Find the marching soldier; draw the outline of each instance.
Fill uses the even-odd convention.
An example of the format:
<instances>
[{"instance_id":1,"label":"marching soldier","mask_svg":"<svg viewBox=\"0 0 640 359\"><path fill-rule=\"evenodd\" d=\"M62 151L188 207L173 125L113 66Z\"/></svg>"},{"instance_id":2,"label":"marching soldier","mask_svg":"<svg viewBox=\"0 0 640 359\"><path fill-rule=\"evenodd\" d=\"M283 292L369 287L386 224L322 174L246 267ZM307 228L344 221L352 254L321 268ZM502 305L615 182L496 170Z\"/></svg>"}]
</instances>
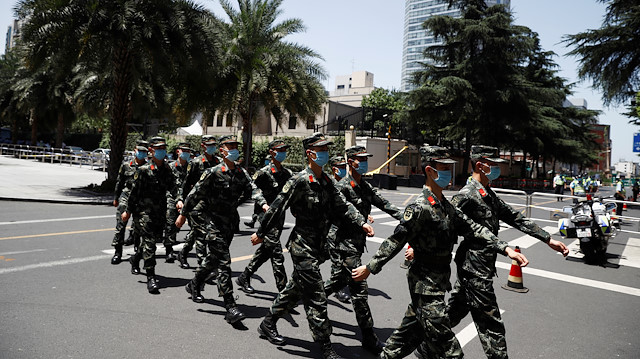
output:
<instances>
[{"instance_id":1,"label":"marching soldier","mask_svg":"<svg viewBox=\"0 0 640 359\"><path fill-rule=\"evenodd\" d=\"M250 278L259 268L265 262L270 259L278 292L282 291L286 285L287 277L284 265L284 257L281 244L280 239L284 224L285 216L282 216L278 225L273 228L270 232L266 234L264 242L259 246L254 255L242 274L237 278L236 282L241 290L247 293L254 293L254 289L250 284ZM265 199L269 205L274 201L288 179L292 176L292 172L288 169L282 166L282 162L286 159L287 154L287 150L290 146L281 140L273 140L268 145L271 158L271 163L260 169L254 174L253 179L254 183L262 192ZM258 218L258 223L262 220ZM262 217L263 213L259 216Z\"/></svg>"},{"instance_id":2,"label":"marching soldier","mask_svg":"<svg viewBox=\"0 0 640 359\"><path fill-rule=\"evenodd\" d=\"M173 250L173 245L177 244L176 235L178 231L175 225L179 210L176 205L178 200L182 200L182 188L186 178L188 165L191 159L191 154L192 150L189 143L183 142L178 145L176 151L177 159L169 164L174 176L178 191L178 198L169 200L167 207L167 220L166 222L164 244L166 249L166 257L165 261L172 264L175 260L175 256Z\"/></svg>"},{"instance_id":3,"label":"marching soldier","mask_svg":"<svg viewBox=\"0 0 640 359\"><path fill-rule=\"evenodd\" d=\"M332 224L327 236L327 252L332 262L332 266L340 267L340 257L336 252L336 247L335 240L338 227L334 224ZM348 165L343 156L334 156L329 161L335 181L338 182L347 175L347 171L346 167ZM341 302L349 304L351 300L351 296L348 291L348 287L346 284L343 288L335 292L335 297Z\"/></svg>"},{"instance_id":4,"label":"marching soldier","mask_svg":"<svg viewBox=\"0 0 640 359\"><path fill-rule=\"evenodd\" d=\"M373 330L373 321L368 302L368 288L366 280L355 282L351 276L351 271L362 265L361 257L366 245L366 236L354 227L338 225L335 242L336 249L332 254L338 258L332 258L331 276L324 286L327 296L348 284L352 299L354 310L358 324L362 332L362 344L365 349L375 354L379 354L383 347ZM354 205L361 215L372 223L374 219L370 216L372 204L400 221L402 214L397 207L384 198L368 183L361 178L368 170L368 157L373 156L366 152L365 147L356 145L351 147L346 150L348 165L348 174L336 185L346 199Z\"/></svg>"},{"instance_id":5,"label":"marching soldier","mask_svg":"<svg viewBox=\"0 0 640 359\"><path fill-rule=\"evenodd\" d=\"M119 170L118 176L116 184L114 197L113 206L117 208L116 215L117 224L112 245L115 249L115 253L110 262L115 265L121 262L122 255L127 222L122 220L122 212L124 212L131 188L134 175L138 167L146 163L147 157L147 151L149 144L147 141L139 140L135 149L135 158L128 162L123 162ZM134 242L136 242L134 247L137 249L139 242L139 234L133 234L136 230L134 225L130 234L135 238Z\"/></svg>"},{"instance_id":6,"label":"marching soldier","mask_svg":"<svg viewBox=\"0 0 640 359\"><path fill-rule=\"evenodd\" d=\"M488 358L508 358L506 345L505 330L493 288L493 277L496 272L496 254L494 250L479 243L467 234L456 251L455 261L457 266L457 280L448 302L447 313L452 327L456 326L470 312L475 323L482 346ZM472 179L450 201L472 220L490 230L494 235L498 236L500 220L515 228L544 242L551 248L566 256L569 252L564 243L551 238L550 234L507 204L490 188L489 183L500 176L499 163L507 162L496 156L496 147L474 146L471 153ZM421 353L426 358L430 358L427 348L423 344Z\"/></svg>"},{"instance_id":7,"label":"marching soldier","mask_svg":"<svg viewBox=\"0 0 640 359\"><path fill-rule=\"evenodd\" d=\"M184 213L187 217L189 221L190 230L186 237L184 246L178 254L178 260L181 267L187 269L189 266L187 259L189 253L195 245L198 264L199 265L206 255L206 247L204 240L207 234L205 230L206 225L205 220L202 216L202 205L192 203L190 212ZM202 154L190 161L187 167L187 174L182 187L179 200L184 201L184 197L187 196L195 184L200 178L206 169L216 166L220 163L220 160L215 154L217 150L217 143L216 138L212 135L203 135L201 141Z\"/></svg>"},{"instance_id":8,"label":"marching soldier","mask_svg":"<svg viewBox=\"0 0 640 359\"><path fill-rule=\"evenodd\" d=\"M249 228L254 228L255 223L261 218L263 213L262 209L258 204L254 204L254 212L250 221L245 221L244 224ZM265 157L264 162L264 166L268 166L271 162L272 158L271 154L269 154Z\"/></svg>"},{"instance_id":9,"label":"marching soldier","mask_svg":"<svg viewBox=\"0 0 640 359\"><path fill-rule=\"evenodd\" d=\"M339 216L343 216L340 223L345 226L350 225L358 227L370 236L374 234L373 228L365 222L365 218L351 204L347 202L336 188L333 181L321 169L328 161L328 145L333 144L319 132L302 140L309 166L293 176L285 185L265 215L256 233L252 235L251 240L254 245L261 243L269 232L280 224L287 208L291 208L291 212L296 219L296 224L292 231L287 244L293 263L293 273L285 288L277 296L269 312L258 328L259 335L277 345L284 345L285 339L277 332L276 321L296 306L299 300L303 301L313 339L319 344L324 358L336 359L340 358L333 349L330 339L332 329L327 312L327 301L322 278L319 266L324 257L326 236L330 225Z\"/></svg>"},{"instance_id":10,"label":"marching soldier","mask_svg":"<svg viewBox=\"0 0 640 359\"><path fill-rule=\"evenodd\" d=\"M150 163L139 167L135 173L130 196L122 216L123 221L127 221L131 214L134 214L134 219L140 231L141 243L137 251L130 259L132 267L132 274L139 274L139 260L144 258L144 267L147 277L147 288L149 293L156 294L160 292L155 274L156 258L155 260L156 243L162 238L166 220L166 204L172 198L177 198L177 189L174 177L170 167L165 161L166 153L166 140L161 137L153 137L150 141L149 151L153 157ZM157 205L163 202L164 206Z\"/></svg>"},{"instance_id":11,"label":"marching soldier","mask_svg":"<svg viewBox=\"0 0 640 359\"><path fill-rule=\"evenodd\" d=\"M462 350L451 328L445 309L444 294L451 289L450 278L451 253L459 235L473 236L480 242L516 260L523 266L529 263L525 257L509 248L505 242L499 240L487 229L472 221L459 210L448 202L441 192L448 185L452 177L451 170L454 161L450 159L446 149L438 146L422 146L420 150L423 171L426 178L425 187L416 201L405 209L403 217L392 235L385 240L367 265L356 268L352 273L355 280L362 280L381 271L382 267L401 251L407 242L414 249L415 257L407 272L411 301L400 326L390 336L380 356L382 358L401 358L407 356L424 341L436 358L463 358Z\"/></svg>"},{"instance_id":12,"label":"marching soldier","mask_svg":"<svg viewBox=\"0 0 640 359\"><path fill-rule=\"evenodd\" d=\"M204 240L207 246L208 253L196 271L194 278L185 286L194 302L204 302L201 293L205 280L214 270L218 270L218 279L217 283L219 294L224 300L226 311L225 320L232 325L246 317L238 308L233 295L233 289L231 277L231 259L229 251L229 247L234 234L234 217L242 196L248 196L248 194L266 210L268 206L260 191L253 183L250 176L243 168L236 166L235 161L239 158L238 143L234 136L226 135L219 139L220 153L223 157L223 162L216 166L206 170L186 198L184 205L175 225L179 228L184 224L186 219L185 215L193 210L194 206L202 205L201 214L207 235Z\"/></svg>"}]
</instances>

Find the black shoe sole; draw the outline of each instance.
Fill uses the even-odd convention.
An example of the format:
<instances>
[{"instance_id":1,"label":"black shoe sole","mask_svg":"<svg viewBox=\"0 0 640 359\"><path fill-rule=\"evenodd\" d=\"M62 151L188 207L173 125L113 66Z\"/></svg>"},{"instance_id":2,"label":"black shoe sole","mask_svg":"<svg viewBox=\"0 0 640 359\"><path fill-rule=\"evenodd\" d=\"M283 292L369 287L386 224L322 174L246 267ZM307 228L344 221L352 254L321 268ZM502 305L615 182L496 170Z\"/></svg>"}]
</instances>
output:
<instances>
[{"instance_id":1,"label":"black shoe sole","mask_svg":"<svg viewBox=\"0 0 640 359\"><path fill-rule=\"evenodd\" d=\"M115 257L111 259L111 264L113 265L117 265L121 263L122 262L121 258L117 258L117 260Z\"/></svg>"},{"instance_id":2,"label":"black shoe sole","mask_svg":"<svg viewBox=\"0 0 640 359\"><path fill-rule=\"evenodd\" d=\"M261 338L268 340L271 343L275 345L279 345L281 346L286 344L286 340L278 341L280 340L273 339L265 334L261 326L258 326L258 332Z\"/></svg>"},{"instance_id":3,"label":"black shoe sole","mask_svg":"<svg viewBox=\"0 0 640 359\"><path fill-rule=\"evenodd\" d=\"M190 283L185 286L185 290L191 295L191 298L193 302L200 303L204 302L204 298L203 297L199 299L199 298L194 297L193 292L192 294L191 286L190 288L191 283Z\"/></svg>"},{"instance_id":4,"label":"black shoe sole","mask_svg":"<svg viewBox=\"0 0 640 359\"><path fill-rule=\"evenodd\" d=\"M255 289L249 289L243 286L238 278L236 278L235 282L238 286L238 288L242 291L247 294L251 294L255 293Z\"/></svg>"},{"instance_id":5,"label":"black shoe sole","mask_svg":"<svg viewBox=\"0 0 640 359\"><path fill-rule=\"evenodd\" d=\"M234 318L227 318L229 317L225 315L225 320L230 324L234 324L245 319L246 317L245 315L241 315Z\"/></svg>"}]
</instances>

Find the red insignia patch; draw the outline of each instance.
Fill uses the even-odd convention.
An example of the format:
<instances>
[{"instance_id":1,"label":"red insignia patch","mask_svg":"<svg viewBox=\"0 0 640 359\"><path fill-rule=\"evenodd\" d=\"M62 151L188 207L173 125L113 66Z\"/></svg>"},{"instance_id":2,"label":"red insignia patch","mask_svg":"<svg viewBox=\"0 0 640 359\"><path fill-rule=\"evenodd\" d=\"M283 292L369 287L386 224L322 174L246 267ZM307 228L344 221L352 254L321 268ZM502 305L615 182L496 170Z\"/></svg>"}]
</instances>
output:
<instances>
[{"instance_id":1,"label":"red insignia patch","mask_svg":"<svg viewBox=\"0 0 640 359\"><path fill-rule=\"evenodd\" d=\"M350 181L350 186L351 184L352 188L355 188L356 185L355 185L354 181Z\"/></svg>"},{"instance_id":2,"label":"red insignia patch","mask_svg":"<svg viewBox=\"0 0 640 359\"><path fill-rule=\"evenodd\" d=\"M222 172L226 172L226 167L224 166L222 166L221 170Z\"/></svg>"},{"instance_id":3,"label":"red insignia patch","mask_svg":"<svg viewBox=\"0 0 640 359\"><path fill-rule=\"evenodd\" d=\"M272 173L276 173L276 168L274 167L271 168Z\"/></svg>"},{"instance_id":4,"label":"red insignia patch","mask_svg":"<svg viewBox=\"0 0 640 359\"><path fill-rule=\"evenodd\" d=\"M151 164L150 168L151 170L155 170L155 168L154 164Z\"/></svg>"},{"instance_id":5,"label":"red insignia patch","mask_svg":"<svg viewBox=\"0 0 640 359\"><path fill-rule=\"evenodd\" d=\"M486 191L485 190L481 188L480 190L479 188L479 193L480 193L482 197L486 197L487 195Z\"/></svg>"},{"instance_id":6,"label":"red insignia patch","mask_svg":"<svg viewBox=\"0 0 640 359\"><path fill-rule=\"evenodd\" d=\"M427 199L430 203L431 205L435 205L436 203L435 199L431 196L430 195Z\"/></svg>"},{"instance_id":7,"label":"red insignia patch","mask_svg":"<svg viewBox=\"0 0 640 359\"><path fill-rule=\"evenodd\" d=\"M134 162L135 161L131 161L130 164L130 166L133 166Z\"/></svg>"},{"instance_id":8,"label":"red insignia patch","mask_svg":"<svg viewBox=\"0 0 640 359\"><path fill-rule=\"evenodd\" d=\"M312 183L314 182L313 175L309 175L309 182Z\"/></svg>"}]
</instances>

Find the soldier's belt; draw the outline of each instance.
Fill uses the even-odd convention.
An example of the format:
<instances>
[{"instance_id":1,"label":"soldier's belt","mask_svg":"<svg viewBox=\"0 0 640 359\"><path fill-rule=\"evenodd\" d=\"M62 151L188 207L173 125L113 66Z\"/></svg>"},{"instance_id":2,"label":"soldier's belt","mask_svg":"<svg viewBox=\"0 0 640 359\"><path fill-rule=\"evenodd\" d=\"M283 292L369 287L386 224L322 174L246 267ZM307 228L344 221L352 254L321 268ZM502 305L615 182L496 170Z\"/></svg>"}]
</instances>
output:
<instances>
[{"instance_id":1,"label":"soldier's belt","mask_svg":"<svg viewBox=\"0 0 640 359\"><path fill-rule=\"evenodd\" d=\"M419 266L427 268L437 269L444 268L448 268L452 260L452 255L442 256L426 255L419 253L415 253L414 260Z\"/></svg>"}]
</instances>

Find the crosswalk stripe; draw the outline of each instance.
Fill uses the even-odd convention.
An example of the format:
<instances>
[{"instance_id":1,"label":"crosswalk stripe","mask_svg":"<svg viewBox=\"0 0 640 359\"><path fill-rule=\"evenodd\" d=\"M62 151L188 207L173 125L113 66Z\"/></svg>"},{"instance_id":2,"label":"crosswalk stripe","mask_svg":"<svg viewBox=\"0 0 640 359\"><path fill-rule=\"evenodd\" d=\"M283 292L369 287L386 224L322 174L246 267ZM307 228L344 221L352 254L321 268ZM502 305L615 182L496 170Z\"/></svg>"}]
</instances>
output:
<instances>
[{"instance_id":1,"label":"crosswalk stripe","mask_svg":"<svg viewBox=\"0 0 640 359\"><path fill-rule=\"evenodd\" d=\"M374 219L387 218L392 218L391 215L390 215L386 213L381 213L383 214L372 215L372 216Z\"/></svg>"},{"instance_id":2,"label":"crosswalk stripe","mask_svg":"<svg viewBox=\"0 0 640 359\"><path fill-rule=\"evenodd\" d=\"M524 235L507 243L512 247L517 246L524 249L528 248L535 244L540 243L538 239L528 235ZM547 226L542 229L552 234L556 234L557 230L555 226Z\"/></svg>"},{"instance_id":3,"label":"crosswalk stripe","mask_svg":"<svg viewBox=\"0 0 640 359\"><path fill-rule=\"evenodd\" d=\"M472 323L468 325L459 332L456 335L461 347L463 347L467 344L474 338L478 335L477 328L476 328L474 323L472 321ZM501 314L505 313L505 310L500 309Z\"/></svg>"}]
</instances>

